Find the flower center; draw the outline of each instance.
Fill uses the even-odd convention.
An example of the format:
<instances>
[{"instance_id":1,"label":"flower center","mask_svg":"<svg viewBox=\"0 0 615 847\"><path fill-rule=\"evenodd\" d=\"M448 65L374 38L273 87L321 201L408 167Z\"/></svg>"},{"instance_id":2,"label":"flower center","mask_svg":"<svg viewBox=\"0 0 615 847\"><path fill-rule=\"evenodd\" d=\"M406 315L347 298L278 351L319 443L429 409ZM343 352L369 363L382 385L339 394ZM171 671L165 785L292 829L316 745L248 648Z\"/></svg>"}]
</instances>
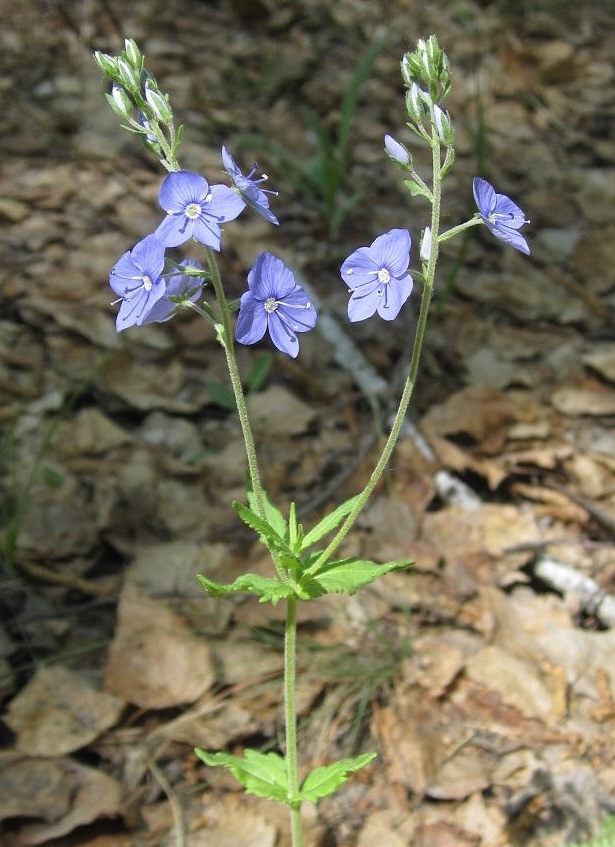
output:
<instances>
[{"instance_id":1,"label":"flower center","mask_svg":"<svg viewBox=\"0 0 615 847\"><path fill-rule=\"evenodd\" d=\"M196 203L190 203L185 210L185 214L187 218L193 219L198 218L202 210L200 204Z\"/></svg>"},{"instance_id":2,"label":"flower center","mask_svg":"<svg viewBox=\"0 0 615 847\"><path fill-rule=\"evenodd\" d=\"M153 283L151 279L148 275L144 275L142 278L143 286L145 290L149 292L152 288Z\"/></svg>"},{"instance_id":3,"label":"flower center","mask_svg":"<svg viewBox=\"0 0 615 847\"><path fill-rule=\"evenodd\" d=\"M266 312L271 313L275 312L278 308L278 303L275 298L271 297L265 301L264 306Z\"/></svg>"},{"instance_id":4,"label":"flower center","mask_svg":"<svg viewBox=\"0 0 615 847\"><path fill-rule=\"evenodd\" d=\"M390 281L390 275L389 271L385 268L381 268L378 272L377 277L378 275L378 281L385 284Z\"/></svg>"}]
</instances>

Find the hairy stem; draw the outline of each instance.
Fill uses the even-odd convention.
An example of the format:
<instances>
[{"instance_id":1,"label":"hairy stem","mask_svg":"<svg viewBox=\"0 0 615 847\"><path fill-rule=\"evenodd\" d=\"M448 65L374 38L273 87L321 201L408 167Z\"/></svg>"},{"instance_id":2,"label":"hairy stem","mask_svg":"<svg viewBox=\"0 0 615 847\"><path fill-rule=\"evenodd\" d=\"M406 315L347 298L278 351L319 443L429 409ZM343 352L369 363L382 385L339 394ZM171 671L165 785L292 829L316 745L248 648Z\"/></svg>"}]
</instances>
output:
<instances>
[{"instance_id":1,"label":"hairy stem","mask_svg":"<svg viewBox=\"0 0 615 847\"><path fill-rule=\"evenodd\" d=\"M330 543L306 573L309 575L317 573L331 557L348 534L380 479L389 462L398 439L416 383L422 349L424 342L430 305L432 301L435 272L438 255L441 191L441 154L439 138L434 127L432 134L432 176L433 180L431 226L432 237L430 251L426 269L419 315L409 370L392 427L381 454L363 491L359 495L355 505Z\"/></svg>"},{"instance_id":2,"label":"hairy stem","mask_svg":"<svg viewBox=\"0 0 615 847\"><path fill-rule=\"evenodd\" d=\"M215 256L210 248L206 248L207 263L211 276L211 280L221 312L222 322L218 327L218 336L225 352L229 376L239 418L247 457L249 474L256 505L256 511L260 518L264 518L264 493L261 480L253 434L235 354L230 316L230 310L223 288Z\"/></svg>"},{"instance_id":3,"label":"hairy stem","mask_svg":"<svg viewBox=\"0 0 615 847\"><path fill-rule=\"evenodd\" d=\"M298 601L296 597L290 597L287 601L287 611L285 629L284 652L284 706L285 728L287 778L290 806L292 847L302 847L303 841L303 836L300 812L301 804L297 799L299 790L297 742L296 688L296 643L297 621L297 605Z\"/></svg>"}]
</instances>

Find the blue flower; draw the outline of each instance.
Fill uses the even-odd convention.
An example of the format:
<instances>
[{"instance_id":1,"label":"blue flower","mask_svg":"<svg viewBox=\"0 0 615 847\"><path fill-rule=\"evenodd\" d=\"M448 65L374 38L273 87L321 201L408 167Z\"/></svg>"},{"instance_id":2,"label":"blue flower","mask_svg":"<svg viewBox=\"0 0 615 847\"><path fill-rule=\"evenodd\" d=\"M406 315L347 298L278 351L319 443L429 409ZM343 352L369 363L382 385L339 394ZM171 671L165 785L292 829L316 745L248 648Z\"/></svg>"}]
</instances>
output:
<instances>
[{"instance_id":1,"label":"blue flower","mask_svg":"<svg viewBox=\"0 0 615 847\"><path fill-rule=\"evenodd\" d=\"M171 300L170 297L179 298L183 301L195 302L201 294L203 287L203 278L187 273L182 273L180 269L165 274L166 289L164 294L153 306L142 321L143 324L164 322L171 318L181 307L181 303L176 300ZM202 266L196 261L191 259L187 259L179 263L179 268L203 270Z\"/></svg>"},{"instance_id":2,"label":"blue flower","mask_svg":"<svg viewBox=\"0 0 615 847\"><path fill-rule=\"evenodd\" d=\"M494 236L517 249L527 255L531 253L526 239L517 231L520 227L529 222L526 218L524 213L508 196L496 193L491 184L482 178L476 177L473 181L473 193L481 217Z\"/></svg>"},{"instance_id":3,"label":"blue flower","mask_svg":"<svg viewBox=\"0 0 615 847\"><path fill-rule=\"evenodd\" d=\"M342 277L352 292L348 306L348 314L350 321L355 322L368 318L376 312L385 320L392 320L396 318L402 306L412 292L413 282L408 270L411 237L407 229L394 229L376 238L370 246L357 249L344 262L341 268Z\"/></svg>"},{"instance_id":4,"label":"blue flower","mask_svg":"<svg viewBox=\"0 0 615 847\"><path fill-rule=\"evenodd\" d=\"M159 203L168 214L154 232L165 247L179 246L191 238L215 250L219 250L221 237L220 224L235 219L245 207L245 202L236 192L224 185L210 186L203 176L192 172L179 170L168 174L162 184L159 194Z\"/></svg>"},{"instance_id":5,"label":"blue flower","mask_svg":"<svg viewBox=\"0 0 615 847\"><path fill-rule=\"evenodd\" d=\"M222 158L224 167L244 201L256 212L268 221L279 226L279 221L269 208L269 201L267 194L277 195L276 191L260 189L258 184L264 182L269 178L264 173L259 179L251 179L258 171L258 166L255 162L252 169L247 175L243 174L227 148L222 146Z\"/></svg>"},{"instance_id":6,"label":"blue flower","mask_svg":"<svg viewBox=\"0 0 615 847\"><path fill-rule=\"evenodd\" d=\"M260 341L268 330L272 341L279 350L294 358L298 355L299 343L296 334L313 328L317 320L317 314L306 293L296 282L292 272L280 259L265 251L258 256L248 276L249 290L242 295L235 335L239 343L249 345Z\"/></svg>"},{"instance_id":7,"label":"blue flower","mask_svg":"<svg viewBox=\"0 0 615 847\"><path fill-rule=\"evenodd\" d=\"M134 325L140 325L144 323L150 311L165 293L166 285L163 275L165 248L155 235L149 235L136 244L132 250L125 252L110 272L109 282L114 292L119 295L120 308L116 321L116 328L118 332Z\"/></svg>"}]
</instances>

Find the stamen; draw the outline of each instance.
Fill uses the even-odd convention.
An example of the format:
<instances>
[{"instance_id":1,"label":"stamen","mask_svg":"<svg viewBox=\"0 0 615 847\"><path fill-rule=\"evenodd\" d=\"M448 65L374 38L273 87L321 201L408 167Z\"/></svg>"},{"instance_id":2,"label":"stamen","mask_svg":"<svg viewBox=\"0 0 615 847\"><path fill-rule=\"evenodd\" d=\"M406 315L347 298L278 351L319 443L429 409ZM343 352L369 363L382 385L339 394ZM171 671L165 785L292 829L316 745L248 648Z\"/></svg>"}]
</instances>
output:
<instances>
[{"instance_id":1,"label":"stamen","mask_svg":"<svg viewBox=\"0 0 615 847\"><path fill-rule=\"evenodd\" d=\"M191 219L198 218L201 213L202 209L199 203L190 203L185 210L185 216Z\"/></svg>"}]
</instances>

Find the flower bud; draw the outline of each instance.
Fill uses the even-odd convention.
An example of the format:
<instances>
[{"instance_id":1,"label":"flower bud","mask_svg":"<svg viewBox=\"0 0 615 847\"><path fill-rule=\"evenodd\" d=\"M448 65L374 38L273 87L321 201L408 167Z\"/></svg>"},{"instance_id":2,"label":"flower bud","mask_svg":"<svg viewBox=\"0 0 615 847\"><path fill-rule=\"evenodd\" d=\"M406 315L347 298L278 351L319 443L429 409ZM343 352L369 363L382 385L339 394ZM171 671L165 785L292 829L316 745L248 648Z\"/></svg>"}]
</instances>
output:
<instances>
[{"instance_id":1,"label":"flower bud","mask_svg":"<svg viewBox=\"0 0 615 847\"><path fill-rule=\"evenodd\" d=\"M173 118L173 114L167 98L158 91L151 88L146 83L144 91L145 98L152 111L153 117L159 122L167 125L171 123Z\"/></svg>"},{"instance_id":2,"label":"flower bud","mask_svg":"<svg viewBox=\"0 0 615 847\"><path fill-rule=\"evenodd\" d=\"M94 51L94 59L105 75L109 76L112 79L117 79L118 75L117 64L117 59L111 55L105 54L100 51Z\"/></svg>"},{"instance_id":3,"label":"flower bud","mask_svg":"<svg viewBox=\"0 0 615 847\"><path fill-rule=\"evenodd\" d=\"M399 166L404 168L404 169L413 167L410 154L404 145L400 143L389 134L385 134L384 139L384 143L385 149L390 158Z\"/></svg>"},{"instance_id":4,"label":"flower bud","mask_svg":"<svg viewBox=\"0 0 615 847\"><path fill-rule=\"evenodd\" d=\"M122 87L116 83L113 83L111 94L106 94L106 97L112 110L120 117L124 119L130 118L133 110L133 106L131 101Z\"/></svg>"},{"instance_id":5,"label":"flower bud","mask_svg":"<svg viewBox=\"0 0 615 847\"><path fill-rule=\"evenodd\" d=\"M434 102L438 102L444 98L450 89L450 68L447 56L440 48L436 36L430 36L427 40L419 39L415 51L405 54L402 60L401 69L403 80L408 88L415 82L419 87L427 89Z\"/></svg>"},{"instance_id":6,"label":"flower bud","mask_svg":"<svg viewBox=\"0 0 615 847\"><path fill-rule=\"evenodd\" d=\"M142 65L142 55L134 40L126 37L123 56L135 69L140 70Z\"/></svg>"},{"instance_id":7,"label":"flower bud","mask_svg":"<svg viewBox=\"0 0 615 847\"><path fill-rule=\"evenodd\" d=\"M129 92L134 93L138 92L140 88L140 72L134 68L124 59L120 57L117 61L118 80Z\"/></svg>"},{"instance_id":8,"label":"flower bud","mask_svg":"<svg viewBox=\"0 0 615 847\"><path fill-rule=\"evenodd\" d=\"M429 259L431 250L431 243L432 239L431 234L431 229L428 225L424 231L422 236L420 248L420 259L425 263L427 263Z\"/></svg>"},{"instance_id":9,"label":"flower bud","mask_svg":"<svg viewBox=\"0 0 615 847\"><path fill-rule=\"evenodd\" d=\"M431 96L425 91L421 90L416 83L412 83L410 88L406 96L406 105L408 114L417 124L421 124L426 113L431 105Z\"/></svg>"},{"instance_id":10,"label":"flower bud","mask_svg":"<svg viewBox=\"0 0 615 847\"><path fill-rule=\"evenodd\" d=\"M448 147L452 146L454 139L454 129L452 122L448 113L435 104L434 107L434 119L436 130L441 142Z\"/></svg>"}]
</instances>

